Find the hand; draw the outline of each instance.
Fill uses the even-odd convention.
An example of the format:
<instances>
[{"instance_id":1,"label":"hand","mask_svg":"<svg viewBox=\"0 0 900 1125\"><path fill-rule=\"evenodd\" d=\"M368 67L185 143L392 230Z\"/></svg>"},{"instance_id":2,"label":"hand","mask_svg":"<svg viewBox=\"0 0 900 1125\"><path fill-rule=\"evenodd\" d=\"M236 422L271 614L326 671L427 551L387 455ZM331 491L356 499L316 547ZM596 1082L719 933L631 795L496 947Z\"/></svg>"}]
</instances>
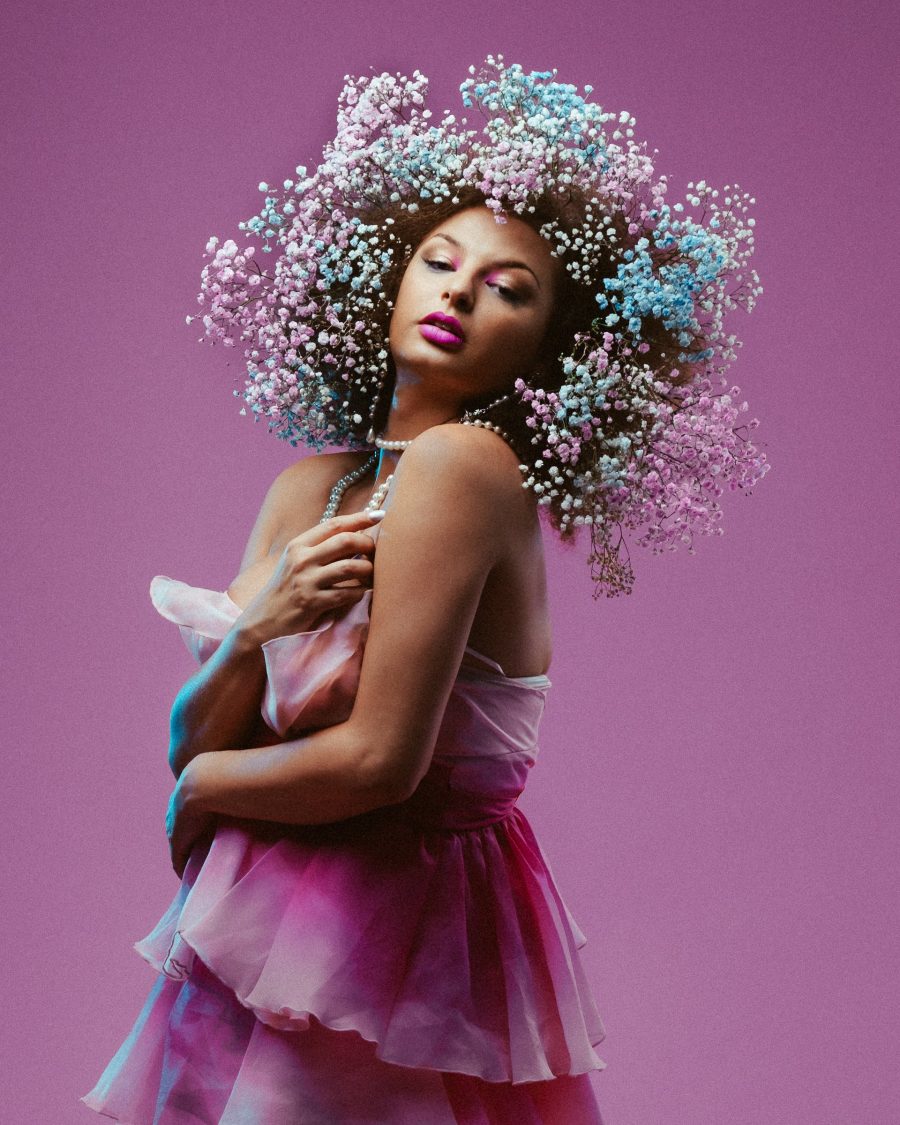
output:
<instances>
[{"instance_id":1,"label":"hand","mask_svg":"<svg viewBox=\"0 0 900 1125\"><path fill-rule=\"evenodd\" d=\"M369 512L358 512L329 519L288 542L271 577L246 607L238 622L238 628L260 646L272 638L310 630L326 615L346 608L358 602L372 585L374 539L366 532L376 521Z\"/></svg>"},{"instance_id":2,"label":"hand","mask_svg":"<svg viewBox=\"0 0 900 1125\"><path fill-rule=\"evenodd\" d=\"M196 845L210 838L215 826L215 817L200 807L192 784L193 776L190 764L182 773L170 798L166 816L166 831L169 842L172 865L178 877L182 878L191 853Z\"/></svg>"}]
</instances>

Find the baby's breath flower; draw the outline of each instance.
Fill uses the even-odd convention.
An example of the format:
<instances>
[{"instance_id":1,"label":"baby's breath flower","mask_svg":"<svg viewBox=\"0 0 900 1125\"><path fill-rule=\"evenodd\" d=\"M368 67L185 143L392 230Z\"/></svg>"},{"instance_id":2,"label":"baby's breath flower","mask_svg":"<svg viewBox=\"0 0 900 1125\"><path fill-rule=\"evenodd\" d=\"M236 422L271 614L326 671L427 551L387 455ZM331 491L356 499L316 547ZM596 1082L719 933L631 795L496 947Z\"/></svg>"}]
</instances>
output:
<instances>
[{"instance_id":1,"label":"baby's breath flower","mask_svg":"<svg viewBox=\"0 0 900 1125\"><path fill-rule=\"evenodd\" d=\"M425 106L428 82L420 72L348 78L339 99L337 132L312 175L300 164L279 189L262 180L260 213L238 225L248 244L209 238L199 300L206 340L244 348L248 381L240 394L249 413L291 444L363 446L389 361L383 326L392 306L385 281L410 250L396 233L394 215L477 192L499 221L535 213L538 200L577 191L586 202L580 225L564 229L556 218L539 229L572 280L595 294L596 318L559 359L560 388L551 392L519 378L514 393L531 446L521 451L523 480L565 535L587 526L591 535L591 566L599 587L610 595L630 591L632 578L623 531L658 553L684 543L691 552L696 534L721 534L719 499L725 490L749 490L770 467L748 438L758 421L738 420L749 407L724 378L739 342L724 330L724 315L733 308L752 309L762 289L749 263L754 240L753 197L728 184L721 193L702 180L688 183L684 202L667 203L668 184L634 134L635 118L627 111L611 112L588 100L594 88L559 83L554 70L529 72L492 55L459 86L463 104L485 115L480 131L448 112L436 120ZM677 343L662 356L654 332Z\"/></svg>"}]
</instances>

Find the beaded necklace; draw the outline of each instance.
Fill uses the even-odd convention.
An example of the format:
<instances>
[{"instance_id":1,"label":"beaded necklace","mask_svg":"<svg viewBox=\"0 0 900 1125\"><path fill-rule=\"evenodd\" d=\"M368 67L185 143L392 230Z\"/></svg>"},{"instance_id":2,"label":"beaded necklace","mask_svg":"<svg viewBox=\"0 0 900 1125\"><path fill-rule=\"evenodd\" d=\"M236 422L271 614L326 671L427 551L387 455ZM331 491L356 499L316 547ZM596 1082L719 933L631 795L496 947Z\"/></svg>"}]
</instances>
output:
<instances>
[{"instance_id":1,"label":"beaded necklace","mask_svg":"<svg viewBox=\"0 0 900 1125\"><path fill-rule=\"evenodd\" d=\"M371 454L362 465L341 477L331 489L327 503L319 522L323 523L337 514L345 493L353 484L362 479L377 465L381 451L402 452L411 445L413 439L391 440L376 436L370 430L369 439L376 447L376 451ZM390 486L394 478L394 474L389 474L382 484L377 487L363 509L368 512L379 510L387 495ZM493 431L509 443L509 436L499 427L489 421L467 415L460 419L460 424L480 427Z\"/></svg>"},{"instance_id":2,"label":"beaded necklace","mask_svg":"<svg viewBox=\"0 0 900 1125\"><path fill-rule=\"evenodd\" d=\"M387 440L370 434L370 439L376 446L376 451L371 454L362 465L341 477L331 489L327 503L319 522L323 523L337 514L346 492L353 484L367 476L378 463L381 450L396 452L402 452L412 443L412 439L402 440ZM391 473L374 492L363 509L368 512L378 510L385 498L393 478Z\"/></svg>"},{"instance_id":3,"label":"beaded necklace","mask_svg":"<svg viewBox=\"0 0 900 1125\"><path fill-rule=\"evenodd\" d=\"M350 486L366 476L377 464L380 454L375 450L362 465L341 477L331 489L325 509L319 522L323 523L337 514L345 493Z\"/></svg>"}]
</instances>

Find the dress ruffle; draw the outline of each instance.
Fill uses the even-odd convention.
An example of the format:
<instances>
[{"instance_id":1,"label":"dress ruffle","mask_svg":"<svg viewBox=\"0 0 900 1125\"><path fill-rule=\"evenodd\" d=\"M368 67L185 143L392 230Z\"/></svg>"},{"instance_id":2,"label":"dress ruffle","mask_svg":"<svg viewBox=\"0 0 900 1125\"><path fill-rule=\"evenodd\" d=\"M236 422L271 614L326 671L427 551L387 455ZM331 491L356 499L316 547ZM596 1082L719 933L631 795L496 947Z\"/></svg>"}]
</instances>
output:
<instances>
[{"instance_id":1,"label":"dress ruffle","mask_svg":"<svg viewBox=\"0 0 900 1125\"><path fill-rule=\"evenodd\" d=\"M241 611L225 592L193 587L183 582L161 575L153 577L150 586L150 596L153 606L161 616L178 626L183 640L195 659L201 663L208 659L231 628Z\"/></svg>"},{"instance_id":2,"label":"dress ruffle","mask_svg":"<svg viewBox=\"0 0 900 1125\"><path fill-rule=\"evenodd\" d=\"M425 833L397 806L327 828L305 829L269 842L235 824L218 829L208 855L194 854L179 895L157 928L136 947L155 969L177 980L189 975L197 957L264 1023L281 1031L306 1028L311 1016L333 1030L354 1031L376 1045L377 1057L394 1064L471 1074L492 1082L530 1082L604 1067L592 1048L605 1036L577 955L579 942L532 831L520 809L483 828Z\"/></svg>"},{"instance_id":3,"label":"dress ruffle","mask_svg":"<svg viewBox=\"0 0 900 1125\"><path fill-rule=\"evenodd\" d=\"M352 709L368 628L370 591L345 613L328 618L316 629L273 638L261 646L268 674L260 713L269 727L283 738L291 737L292 732L313 729L345 721ZM178 625L186 645L198 663L209 658L233 626L242 611L226 593L191 586L165 576L155 576L150 587L151 602L161 615Z\"/></svg>"},{"instance_id":4,"label":"dress ruffle","mask_svg":"<svg viewBox=\"0 0 900 1125\"><path fill-rule=\"evenodd\" d=\"M354 1034L330 1031L311 1017L309 1028L296 1034L275 1031L238 1004L230 990L197 961L190 977L181 983L160 976L130 1036L96 1088L82 1100L87 1106L128 1125L365 1125L591 1125L603 1125L588 1075L517 1085L487 1083L467 1075L394 1066L377 1059L373 1045Z\"/></svg>"},{"instance_id":5,"label":"dress ruffle","mask_svg":"<svg viewBox=\"0 0 900 1125\"><path fill-rule=\"evenodd\" d=\"M309 730L345 721L352 710L355 688L359 679L364 645L368 630L368 617L355 613L347 621L343 629L335 630L333 619L314 631L274 638L262 646L267 672L267 681L262 707L263 718L272 729L284 738L290 737L293 729Z\"/></svg>"}]
</instances>

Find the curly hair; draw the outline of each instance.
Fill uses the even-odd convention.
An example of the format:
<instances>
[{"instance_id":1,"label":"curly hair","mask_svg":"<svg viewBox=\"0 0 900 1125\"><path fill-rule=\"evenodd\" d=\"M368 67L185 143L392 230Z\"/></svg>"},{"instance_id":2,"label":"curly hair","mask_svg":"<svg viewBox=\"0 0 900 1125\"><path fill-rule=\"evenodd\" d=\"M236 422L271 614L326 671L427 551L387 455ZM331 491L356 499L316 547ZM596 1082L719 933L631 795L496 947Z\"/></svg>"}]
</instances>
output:
<instances>
[{"instance_id":1,"label":"curly hair","mask_svg":"<svg viewBox=\"0 0 900 1125\"><path fill-rule=\"evenodd\" d=\"M556 270L553 314L540 350L536 371L522 373L523 380L550 392L558 392L564 382L563 359L575 351L578 341L588 339L602 331L596 299L597 283L616 274L616 260L611 253L606 261L597 259L590 283L575 280L565 268ZM435 228L462 211L486 205L485 196L476 187L459 193L454 201L422 202L413 214L405 206L362 208L356 217L366 225L391 230L391 241L403 247L383 276L385 301L372 312L386 339L393 308L406 269L419 246ZM523 465L530 467L541 458L540 444L528 424L529 406L510 384L508 396L497 403L496 391L464 402L463 411L479 411L505 433ZM528 210L508 217L524 222L538 234L549 223L571 235L585 222L586 197L574 186L564 193L543 193ZM644 360L673 387L687 383L691 374L688 365L676 359L684 350L675 330L667 329L660 318L647 317L642 331L649 346ZM637 416L609 405L603 430L607 436L630 434L640 429ZM370 420L377 433L387 424L394 379L393 360L388 357L388 376ZM563 496L558 495L545 507L552 526L564 539L572 536L577 528L561 521ZM626 220L617 219L619 245L636 244L638 238L628 233ZM704 341L696 335L691 347L703 349Z\"/></svg>"}]
</instances>

